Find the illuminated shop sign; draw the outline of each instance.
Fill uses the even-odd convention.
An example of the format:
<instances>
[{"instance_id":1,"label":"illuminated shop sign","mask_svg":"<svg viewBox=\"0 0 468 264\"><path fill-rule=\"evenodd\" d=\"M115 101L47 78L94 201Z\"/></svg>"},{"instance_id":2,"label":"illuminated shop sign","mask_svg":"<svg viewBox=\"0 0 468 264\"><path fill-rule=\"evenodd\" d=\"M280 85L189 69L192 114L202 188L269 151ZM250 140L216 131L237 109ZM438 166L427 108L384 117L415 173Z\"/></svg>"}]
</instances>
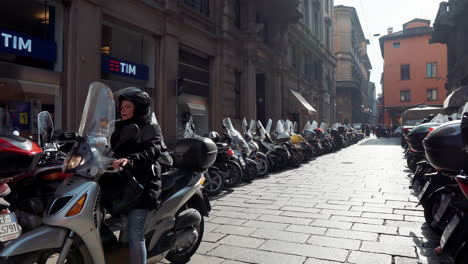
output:
<instances>
[{"instance_id":1,"label":"illuminated shop sign","mask_svg":"<svg viewBox=\"0 0 468 264\"><path fill-rule=\"evenodd\" d=\"M54 41L41 39L25 35L8 30L0 29L0 52L10 53L22 56L35 58L52 62L55 62L57 57L57 47Z\"/></svg>"},{"instance_id":2,"label":"illuminated shop sign","mask_svg":"<svg viewBox=\"0 0 468 264\"><path fill-rule=\"evenodd\" d=\"M111 73L120 75L133 78L144 80L148 80L148 66L141 64L137 64L121 60L122 59L113 58L106 55L102 55L101 70L106 73Z\"/></svg>"}]
</instances>

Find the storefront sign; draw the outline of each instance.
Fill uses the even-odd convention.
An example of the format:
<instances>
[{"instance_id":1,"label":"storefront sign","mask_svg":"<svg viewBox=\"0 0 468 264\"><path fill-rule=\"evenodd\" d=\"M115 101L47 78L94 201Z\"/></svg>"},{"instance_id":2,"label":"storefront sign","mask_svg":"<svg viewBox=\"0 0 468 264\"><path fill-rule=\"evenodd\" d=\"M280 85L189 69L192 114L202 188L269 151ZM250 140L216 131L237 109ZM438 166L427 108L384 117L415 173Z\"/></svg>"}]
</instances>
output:
<instances>
[{"instance_id":1,"label":"storefront sign","mask_svg":"<svg viewBox=\"0 0 468 264\"><path fill-rule=\"evenodd\" d=\"M0 52L10 53L22 56L35 58L48 61L55 62L57 57L57 47L54 41L41 39L25 35L8 30L0 29Z\"/></svg>"},{"instance_id":2,"label":"storefront sign","mask_svg":"<svg viewBox=\"0 0 468 264\"><path fill-rule=\"evenodd\" d=\"M102 55L101 70L106 73L112 73L128 77L133 78L144 80L148 80L148 74L149 70L148 66L141 64L137 64L110 57L106 55Z\"/></svg>"}]
</instances>

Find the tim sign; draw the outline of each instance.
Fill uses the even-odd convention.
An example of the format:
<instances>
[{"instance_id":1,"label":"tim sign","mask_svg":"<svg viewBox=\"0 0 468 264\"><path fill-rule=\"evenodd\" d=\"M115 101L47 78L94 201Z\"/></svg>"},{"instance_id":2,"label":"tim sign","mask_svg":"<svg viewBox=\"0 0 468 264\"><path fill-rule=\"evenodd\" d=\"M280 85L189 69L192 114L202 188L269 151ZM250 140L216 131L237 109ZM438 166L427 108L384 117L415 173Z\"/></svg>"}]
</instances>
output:
<instances>
[{"instance_id":1,"label":"tim sign","mask_svg":"<svg viewBox=\"0 0 468 264\"><path fill-rule=\"evenodd\" d=\"M57 48L54 41L41 39L29 36L11 31L2 29L0 29L0 52L10 53L22 56L29 57L54 62L56 61L57 54L56 53Z\"/></svg>"},{"instance_id":2,"label":"tim sign","mask_svg":"<svg viewBox=\"0 0 468 264\"><path fill-rule=\"evenodd\" d=\"M110 57L106 55L102 55L101 68L102 72L116 74L128 77L144 80L148 80L148 66L141 64L137 64Z\"/></svg>"}]
</instances>

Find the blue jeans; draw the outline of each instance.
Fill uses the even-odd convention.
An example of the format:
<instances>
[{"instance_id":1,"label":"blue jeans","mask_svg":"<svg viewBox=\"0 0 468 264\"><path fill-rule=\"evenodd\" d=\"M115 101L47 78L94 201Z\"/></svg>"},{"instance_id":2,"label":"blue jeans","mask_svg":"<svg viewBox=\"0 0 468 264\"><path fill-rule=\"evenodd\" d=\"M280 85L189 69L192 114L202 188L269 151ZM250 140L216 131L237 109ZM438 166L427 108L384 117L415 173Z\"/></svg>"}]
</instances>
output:
<instances>
[{"instance_id":1,"label":"blue jeans","mask_svg":"<svg viewBox=\"0 0 468 264\"><path fill-rule=\"evenodd\" d=\"M130 258L131 264L146 264L147 255L144 234L145 221L147 216L148 210L144 209L132 209L128 214L128 222L127 227L129 248Z\"/></svg>"}]
</instances>

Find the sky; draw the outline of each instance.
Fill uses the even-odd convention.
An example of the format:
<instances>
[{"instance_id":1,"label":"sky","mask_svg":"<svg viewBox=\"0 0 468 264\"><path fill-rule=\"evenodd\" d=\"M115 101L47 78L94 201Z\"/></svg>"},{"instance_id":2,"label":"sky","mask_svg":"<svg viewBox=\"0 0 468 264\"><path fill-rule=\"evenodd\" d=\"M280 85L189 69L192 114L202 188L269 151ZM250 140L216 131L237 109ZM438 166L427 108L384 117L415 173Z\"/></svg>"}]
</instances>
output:
<instances>
[{"instance_id":1,"label":"sky","mask_svg":"<svg viewBox=\"0 0 468 264\"><path fill-rule=\"evenodd\" d=\"M370 43L368 47L368 54L373 68L371 72L371 82L376 83L377 94L381 92L380 78L383 70L383 57L382 59L379 43L379 37L373 37L374 34L386 35L388 27L393 27L393 32L397 32L402 30L402 25L407 22L415 18L418 18L431 20L431 26L435 19L441 0L334 0L334 5L340 5L351 6L356 8L363 31Z\"/></svg>"}]
</instances>

